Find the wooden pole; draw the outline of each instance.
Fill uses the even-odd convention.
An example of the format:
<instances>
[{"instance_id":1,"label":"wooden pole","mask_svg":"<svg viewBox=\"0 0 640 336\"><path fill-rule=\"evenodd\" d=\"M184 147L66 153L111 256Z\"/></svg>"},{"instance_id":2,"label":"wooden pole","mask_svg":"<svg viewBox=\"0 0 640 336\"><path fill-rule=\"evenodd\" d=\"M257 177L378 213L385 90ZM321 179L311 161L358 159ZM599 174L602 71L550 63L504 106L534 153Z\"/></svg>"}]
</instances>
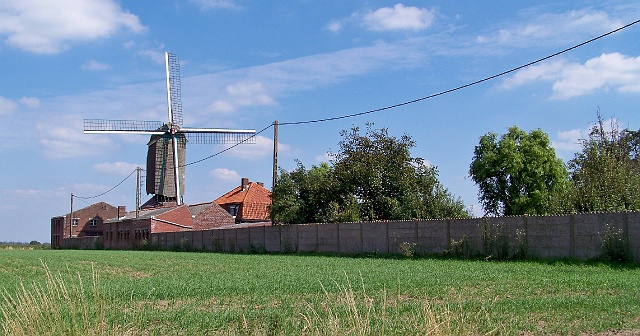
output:
<instances>
[{"instance_id":1,"label":"wooden pole","mask_svg":"<svg viewBox=\"0 0 640 336\"><path fill-rule=\"evenodd\" d=\"M140 187L141 181L141 169L142 168L138 167L136 168L137 172L136 192L136 213L135 217L138 218L139 216L140 203L141 193Z\"/></svg>"},{"instance_id":2,"label":"wooden pole","mask_svg":"<svg viewBox=\"0 0 640 336\"><path fill-rule=\"evenodd\" d=\"M70 211L69 230L69 238L73 237L72 236L73 217L74 215L73 204L73 200L74 196L72 192L71 194L70 207Z\"/></svg>"},{"instance_id":3,"label":"wooden pole","mask_svg":"<svg viewBox=\"0 0 640 336\"><path fill-rule=\"evenodd\" d=\"M273 167L272 188L272 193L274 189L276 184L278 169L278 122L277 120L273 122L274 129L273 150Z\"/></svg>"}]
</instances>

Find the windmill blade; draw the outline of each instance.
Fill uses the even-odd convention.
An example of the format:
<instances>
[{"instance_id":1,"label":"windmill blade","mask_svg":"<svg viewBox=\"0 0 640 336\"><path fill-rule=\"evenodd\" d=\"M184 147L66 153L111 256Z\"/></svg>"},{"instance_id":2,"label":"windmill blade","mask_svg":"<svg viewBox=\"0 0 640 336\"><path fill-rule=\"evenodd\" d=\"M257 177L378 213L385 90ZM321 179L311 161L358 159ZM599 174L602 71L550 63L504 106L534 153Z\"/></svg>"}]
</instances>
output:
<instances>
[{"instance_id":1,"label":"windmill blade","mask_svg":"<svg viewBox=\"0 0 640 336\"><path fill-rule=\"evenodd\" d=\"M124 120L87 119L84 119L84 133L131 133L154 134L163 134L166 132L158 129L162 128L162 123L158 121L146 121Z\"/></svg>"},{"instance_id":2,"label":"windmill blade","mask_svg":"<svg viewBox=\"0 0 640 336\"><path fill-rule=\"evenodd\" d=\"M169 110L168 112L169 122L176 125L182 125L183 119L182 114L181 93L180 70L180 66L178 56L175 54L165 52L167 84L168 104Z\"/></svg>"},{"instance_id":3,"label":"windmill blade","mask_svg":"<svg viewBox=\"0 0 640 336\"><path fill-rule=\"evenodd\" d=\"M253 144L256 142L255 137L255 131L253 132L186 132L184 133L189 143L200 144L233 144L242 143Z\"/></svg>"}]
</instances>

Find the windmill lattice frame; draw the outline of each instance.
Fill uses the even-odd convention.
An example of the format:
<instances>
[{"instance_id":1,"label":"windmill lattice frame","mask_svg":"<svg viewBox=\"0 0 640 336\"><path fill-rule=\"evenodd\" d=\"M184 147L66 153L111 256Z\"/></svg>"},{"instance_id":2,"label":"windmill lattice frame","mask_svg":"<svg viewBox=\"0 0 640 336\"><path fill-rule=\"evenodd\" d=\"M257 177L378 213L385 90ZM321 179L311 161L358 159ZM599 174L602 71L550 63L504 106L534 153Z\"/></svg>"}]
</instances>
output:
<instances>
[{"instance_id":1,"label":"windmill lattice frame","mask_svg":"<svg viewBox=\"0 0 640 336\"><path fill-rule=\"evenodd\" d=\"M91 134L145 134L150 135L150 141L148 142L146 192L164 200L175 200L177 205L181 205L184 192L184 164L186 156L186 144L190 142L196 144L212 144L255 143L256 130L250 129L196 128L182 126L183 121L181 97L180 65L178 55L166 52L165 56L166 78L168 106L168 116L166 124L158 121L91 119L84 119L84 133Z\"/></svg>"}]
</instances>

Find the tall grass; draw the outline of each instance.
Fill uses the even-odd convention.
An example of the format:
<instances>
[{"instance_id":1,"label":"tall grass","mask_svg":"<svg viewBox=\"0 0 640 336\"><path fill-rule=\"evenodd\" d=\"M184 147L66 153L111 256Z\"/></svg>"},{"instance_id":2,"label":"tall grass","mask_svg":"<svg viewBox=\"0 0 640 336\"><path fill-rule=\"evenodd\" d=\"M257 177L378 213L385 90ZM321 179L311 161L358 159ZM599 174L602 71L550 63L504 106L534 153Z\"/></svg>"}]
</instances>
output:
<instances>
[{"instance_id":1,"label":"tall grass","mask_svg":"<svg viewBox=\"0 0 640 336\"><path fill-rule=\"evenodd\" d=\"M325 300L318 305L307 304L307 312L301 313L304 323L302 333L313 335L431 335L435 336L454 335L489 335L504 331L502 325L498 322L493 322L485 309L481 309L477 311L464 311L462 303L462 298L453 305L447 302L439 301L434 299L416 298L397 293L392 295L385 289L378 295L369 295L361 278L361 288L354 290L346 273L343 285L336 281L332 282L338 291L334 293L329 291L321 284ZM490 331L486 331L486 325L499 325ZM412 311L408 316L407 311Z\"/></svg>"},{"instance_id":2,"label":"tall grass","mask_svg":"<svg viewBox=\"0 0 640 336\"><path fill-rule=\"evenodd\" d=\"M623 330L640 333L640 267L615 263L530 262L495 262L442 259L394 259L275 255L245 255L128 251L32 251L0 250L0 335L118 335L125 334L170 335L218 335L222 334L267 335L383 335L584 334Z\"/></svg>"},{"instance_id":3,"label":"tall grass","mask_svg":"<svg viewBox=\"0 0 640 336\"><path fill-rule=\"evenodd\" d=\"M13 294L9 293L6 288L2 290L0 310L3 316L2 331L7 335L120 335L127 332L124 328L110 326L105 319L105 310L107 301L98 284L99 280L98 273L92 265L91 281L87 287L79 272L75 276L69 272L65 275L59 272L55 274L51 272L47 265L42 263L47 278L44 285L36 282L28 284L21 283L19 289Z\"/></svg>"}]
</instances>

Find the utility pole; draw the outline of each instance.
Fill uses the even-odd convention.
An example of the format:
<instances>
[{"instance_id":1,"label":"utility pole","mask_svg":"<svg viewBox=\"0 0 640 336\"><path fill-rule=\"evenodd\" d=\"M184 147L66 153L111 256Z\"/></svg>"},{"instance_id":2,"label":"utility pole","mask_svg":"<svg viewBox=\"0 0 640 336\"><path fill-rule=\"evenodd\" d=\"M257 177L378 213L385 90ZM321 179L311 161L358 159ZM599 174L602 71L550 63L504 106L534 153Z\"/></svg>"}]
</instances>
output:
<instances>
[{"instance_id":1,"label":"utility pole","mask_svg":"<svg viewBox=\"0 0 640 336\"><path fill-rule=\"evenodd\" d=\"M73 201L74 195L75 194L71 193L70 207L70 211L69 230L69 238L72 238L72 234L73 218L74 214L73 207Z\"/></svg>"},{"instance_id":2,"label":"utility pole","mask_svg":"<svg viewBox=\"0 0 640 336\"><path fill-rule=\"evenodd\" d=\"M276 184L278 165L278 121L276 120L273 124L274 128L273 153L273 172L272 189L272 193L274 189Z\"/></svg>"},{"instance_id":3,"label":"utility pole","mask_svg":"<svg viewBox=\"0 0 640 336\"><path fill-rule=\"evenodd\" d=\"M140 203L141 193L140 189L141 177L141 170L142 170L139 166L135 169L137 170L136 195L136 210L135 208L136 213L135 217L138 218L139 216Z\"/></svg>"}]
</instances>

